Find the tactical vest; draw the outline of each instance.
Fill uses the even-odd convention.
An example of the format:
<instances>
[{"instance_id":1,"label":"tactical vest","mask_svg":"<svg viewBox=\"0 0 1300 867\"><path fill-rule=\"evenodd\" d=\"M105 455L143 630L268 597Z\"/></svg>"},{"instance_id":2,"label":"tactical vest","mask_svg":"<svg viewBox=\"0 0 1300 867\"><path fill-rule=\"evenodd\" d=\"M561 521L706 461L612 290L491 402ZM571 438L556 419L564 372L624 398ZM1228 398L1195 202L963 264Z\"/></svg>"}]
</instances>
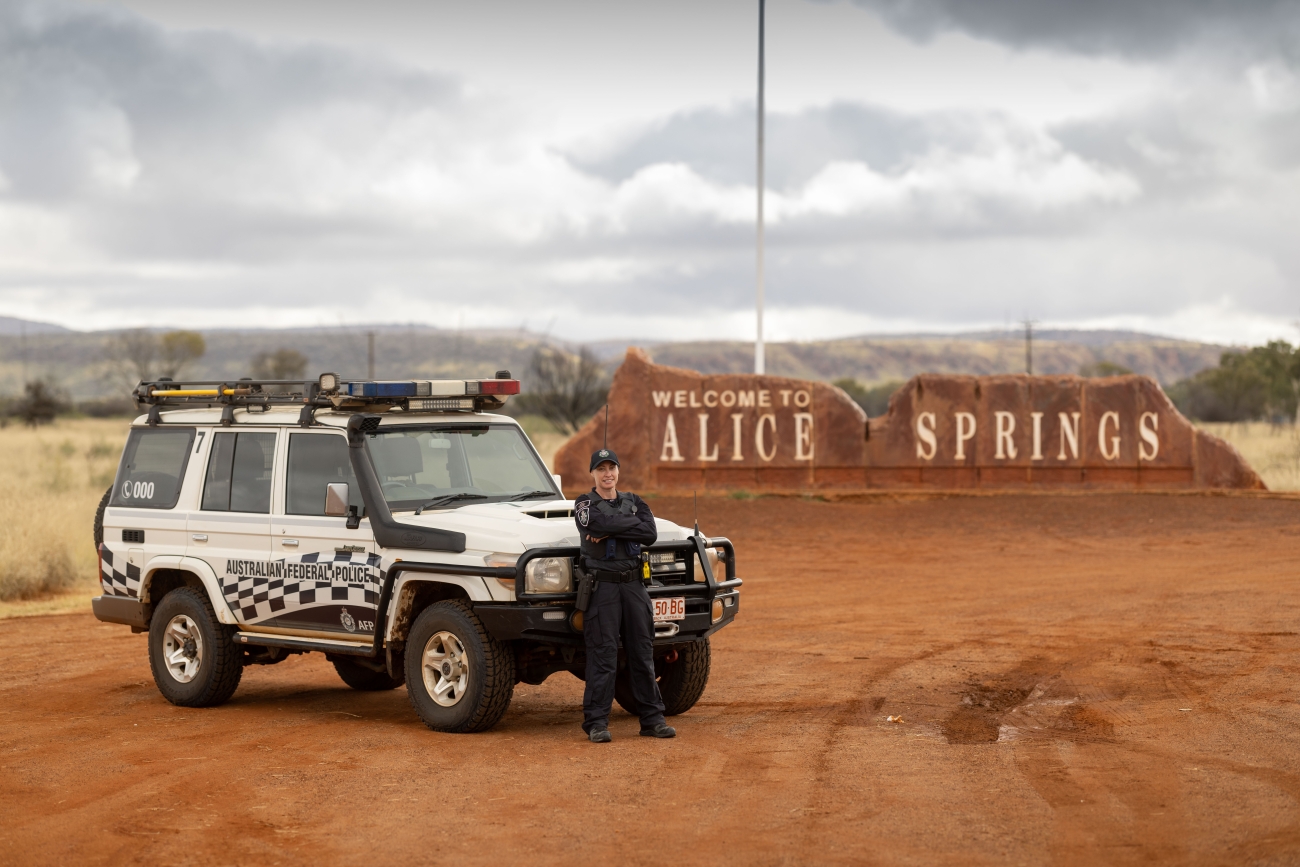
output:
<instances>
[{"instance_id":1,"label":"tactical vest","mask_svg":"<svg viewBox=\"0 0 1300 867\"><path fill-rule=\"evenodd\" d=\"M582 555L589 568L603 569L611 571L622 571L638 565L642 546L638 543L625 541L616 537L611 537L599 542L591 542L584 531L580 541ZM617 513L627 515L635 514L635 502L629 494L621 491L615 501L606 500L598 494L591 496L591 510L601 511L608 515Z\"/></svg>"}]
</instances>

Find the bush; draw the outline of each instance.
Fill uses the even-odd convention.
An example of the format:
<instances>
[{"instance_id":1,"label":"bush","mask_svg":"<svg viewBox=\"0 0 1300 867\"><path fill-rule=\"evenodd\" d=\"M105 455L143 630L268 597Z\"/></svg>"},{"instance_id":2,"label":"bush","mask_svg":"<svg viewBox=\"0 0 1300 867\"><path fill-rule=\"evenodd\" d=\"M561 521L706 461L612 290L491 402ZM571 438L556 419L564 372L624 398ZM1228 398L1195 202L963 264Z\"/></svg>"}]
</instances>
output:
<instances>
[{"instance_id":1,"label":"bush","mask_svg":"<svg viewBox=\"0 0 1300 867\"><path fill-rule=\"evenodd\" d=\"M59 413L65 411L68 406L66 398L51 384L43 380L35 380L25 384L23 397L12 404L10 414L21 420L30 427L34 427L52 422Z\"/></svg>"},{"instance_id":2,"label":"bush","mask_svg":"<svg viewBox=\"0 0 1300 867\"><path fill-rule=\"evenodd\" d=\"M902 381L889 381L870 387L863 385L853 378L844 378L833 381L832 384L844 390L864 411L870 417L878 417L886 414L890 398L906 383Z\"/></svg>"},{"instance_id":3,"label":"bush","mask_svg":"<svg viewBox=\"0 0 1300 867\"><path fill-rule=\"evenodd\" d=\"M1262 347L1255 347L1245 352L1229 352L1222 355L1218 367L1205 370L1170 387L1167 394L1182 413L1192 419L1210 422L1236 422L1265 419L1276 422L1295 421L1300 390L1300 351L1283 341L1274 341Z\"/></svg>"}]
</instances>

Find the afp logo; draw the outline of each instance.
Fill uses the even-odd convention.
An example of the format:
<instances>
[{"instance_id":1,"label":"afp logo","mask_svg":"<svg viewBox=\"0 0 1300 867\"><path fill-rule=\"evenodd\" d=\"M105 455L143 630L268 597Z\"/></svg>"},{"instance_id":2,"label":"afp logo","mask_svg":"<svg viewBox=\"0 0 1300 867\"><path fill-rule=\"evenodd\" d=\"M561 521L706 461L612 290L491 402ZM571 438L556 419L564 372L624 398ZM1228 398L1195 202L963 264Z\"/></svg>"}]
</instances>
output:
<instances>
[{"instance_id":1,"label":"afp logo","mask_svg":"<svg viewBox=\"0 0 1300 867\"><path fill-rule=\"evenodd\" d=\"M359 630L363 632L373 632L374 628L374 622L367 620L356 620L345 607L340 614L340 622L344 629L353 634Z\"/></svg>"}]
</instances>

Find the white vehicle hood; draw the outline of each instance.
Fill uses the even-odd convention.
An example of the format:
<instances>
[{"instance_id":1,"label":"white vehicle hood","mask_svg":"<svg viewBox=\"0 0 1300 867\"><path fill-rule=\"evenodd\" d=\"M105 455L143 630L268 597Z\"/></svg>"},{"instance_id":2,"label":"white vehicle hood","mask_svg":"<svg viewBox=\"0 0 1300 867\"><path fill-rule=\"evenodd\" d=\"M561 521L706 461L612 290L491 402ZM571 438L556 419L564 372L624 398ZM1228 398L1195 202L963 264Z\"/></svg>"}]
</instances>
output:
<instances>
[{"instance_id":1,"label":"white vehicle hood","mask_svg":"<svg viewBox=\"0 0 1300 867\"><path fill-rule=\"evenodd\" d=\"M554 499L505 503L469 504L453 509L427 511L418 516L410 512L393 513L394 522L464 533L466 537L466 552L521 554L532 548L574 546L580 542L573 516L542 518L528 513L573 511L573 500ZM655 518L660 541L679 541L688 538L688 531L672 522Z\"/></svg>"}]
</instances>

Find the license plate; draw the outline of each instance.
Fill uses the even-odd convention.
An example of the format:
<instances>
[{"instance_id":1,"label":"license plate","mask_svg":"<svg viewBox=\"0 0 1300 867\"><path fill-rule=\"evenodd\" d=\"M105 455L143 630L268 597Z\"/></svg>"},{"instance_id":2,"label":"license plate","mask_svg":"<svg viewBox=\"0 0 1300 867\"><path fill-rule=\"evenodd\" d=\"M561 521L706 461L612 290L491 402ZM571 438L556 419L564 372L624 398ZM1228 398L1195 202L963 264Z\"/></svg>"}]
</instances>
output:
<instances>
[{"instance_id":1,"label":"license plate","mask_svg":"<svg viewBox=\"0 0 1300 867\"><path fill-rule=\"evenodd\" d=\"M685 597L672 597L668 598L653 598L654 614L653 618L655 622L681 620L685 619Z\"/></svg>"}]
</instances>

